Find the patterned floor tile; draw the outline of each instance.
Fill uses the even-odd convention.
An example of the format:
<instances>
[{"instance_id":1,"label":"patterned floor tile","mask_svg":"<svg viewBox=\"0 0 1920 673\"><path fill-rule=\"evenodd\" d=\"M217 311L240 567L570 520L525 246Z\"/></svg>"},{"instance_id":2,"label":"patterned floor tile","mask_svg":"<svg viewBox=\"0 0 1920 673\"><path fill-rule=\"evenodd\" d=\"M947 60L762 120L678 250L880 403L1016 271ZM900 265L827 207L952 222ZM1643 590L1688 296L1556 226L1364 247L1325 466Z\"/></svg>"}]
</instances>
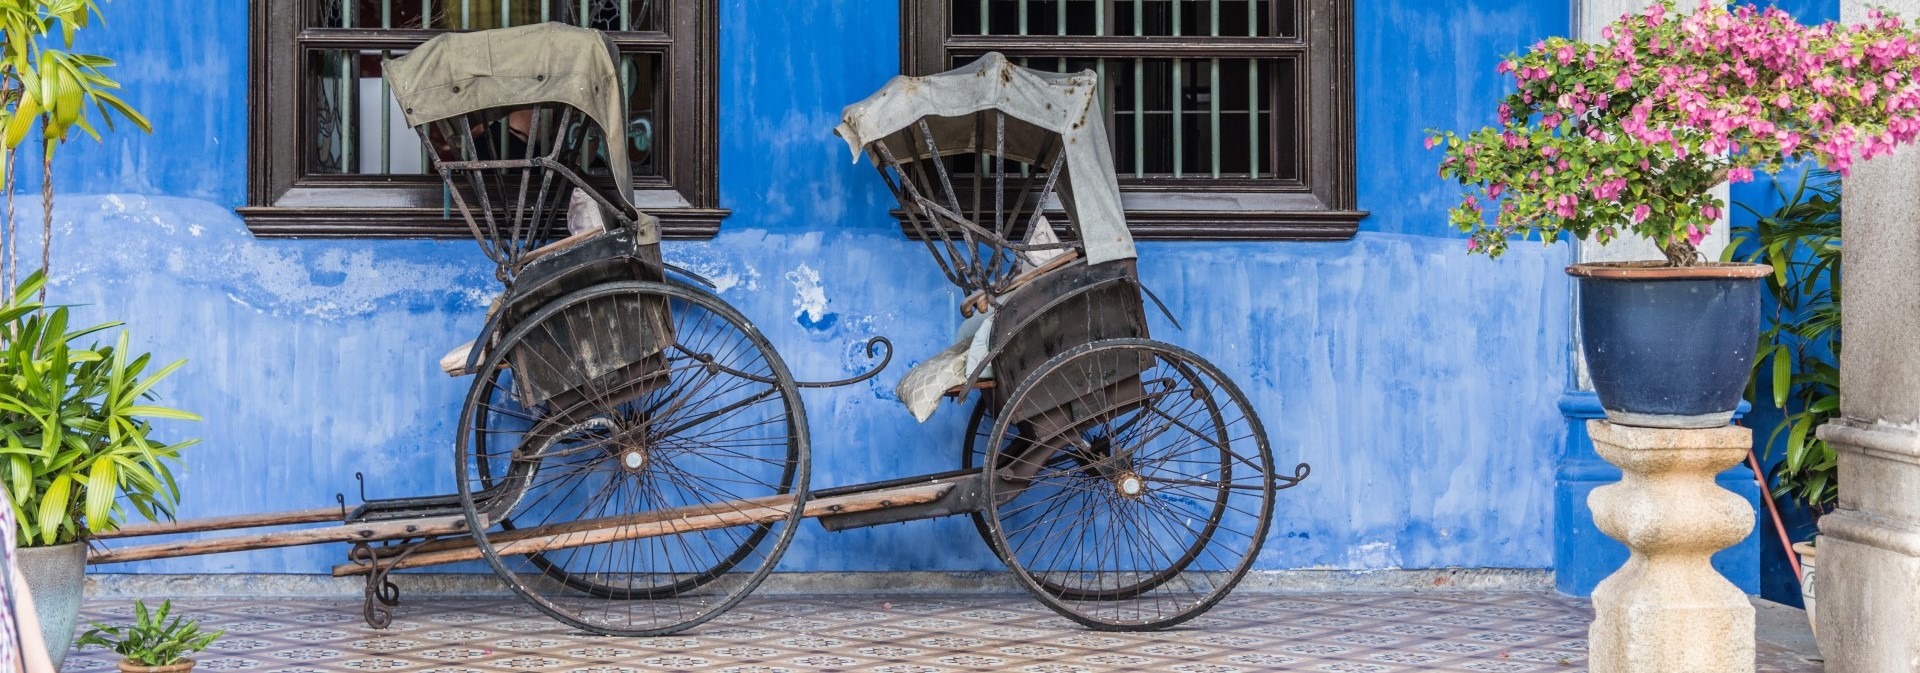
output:
<instances>
[{"instance_id":1,"label":"patterned floor tile","mask_svg":"<svg viewBox=\"0 0 1920 673\"><path fill-rule=\"evenodd\" d=\"M1422 594L1319 594L1231 597L1211 612L1176 629L1150 633L1104 633L1080 629L1022 596L913 597L889 600L866 597L754 597L709 623L679 635L647 639L607 638L578 633L510 599L422 599L396 607L393 628L374 631L363 624L358 603L349 601L199 600L177 602L176 610L229 633L200 659L199 670L283 672L356 671L404 673L719 671L731 673L1018 671L1022 673L1096 673L1109 672L1243 673L1278 670L1342 673L1524 673L1584 670L1586 629L1592 613L1584 601L1554 595L1466 592ZM1759 670L1769 673L1802 673L1820 669L1785 652L1763 644ZM110 654L88 649L69 657L66 671L112 671ZM103 601L88 605L89 619L123 621L133 612L130 603Z\"/></svg>"}]
</instances>

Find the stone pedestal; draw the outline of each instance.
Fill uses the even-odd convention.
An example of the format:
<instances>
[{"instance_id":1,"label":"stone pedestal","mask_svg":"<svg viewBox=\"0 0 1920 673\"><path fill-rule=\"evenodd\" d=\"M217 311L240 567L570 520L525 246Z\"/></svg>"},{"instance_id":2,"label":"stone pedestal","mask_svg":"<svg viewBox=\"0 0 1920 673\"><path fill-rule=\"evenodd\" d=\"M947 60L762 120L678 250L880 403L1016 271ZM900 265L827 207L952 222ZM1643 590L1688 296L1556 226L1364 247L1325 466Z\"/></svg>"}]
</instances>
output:
<instances>
[{"instance_id":1,"label":"stone pedestal","mask_svg":"<svg viewBox=\"0 0 1920 673\"><path fill-rule=\"evenodd\" d=\"M1597 527L1632 550L1626 565L1595 587L1592 598L1596 616L1589 635L1590 671L1601 673L1752 673L1755 669L1755 616L1746 594L1710 566L1712 553L1741 541L1753 532L1754 511L1745 499L1716 485L1714 475L1743 460L1752 442L1752 430L1737 427L1697 430L1636 428L1595 420L1588 423L1588 432L1599 455L1622 470L1623 481L1594 490L1588 498Z\"/></svg>"}]
</instances>

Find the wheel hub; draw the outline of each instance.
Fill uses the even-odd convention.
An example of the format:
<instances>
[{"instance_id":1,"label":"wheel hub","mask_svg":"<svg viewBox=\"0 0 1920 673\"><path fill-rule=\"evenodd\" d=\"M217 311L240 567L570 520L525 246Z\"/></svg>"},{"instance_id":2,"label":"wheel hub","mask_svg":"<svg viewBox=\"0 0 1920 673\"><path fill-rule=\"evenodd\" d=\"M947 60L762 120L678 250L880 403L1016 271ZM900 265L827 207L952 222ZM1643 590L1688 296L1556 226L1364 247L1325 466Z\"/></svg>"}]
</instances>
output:
<instances>
[{"instance_id":1,"label":"wheel hub","mask_svg":"<svg viewBox=\"0 0 1920 673\"><path fill-rule=\"evenodd\" d=\"M1136 498L1144 494L1146 489L1143 479L1135 473L1127 472L1119 476L1115 481L1116 488L1121 495L1128 498Z\"/></svg>"},{"instance_id":2,"label":"wheel hub","mask_svg":"<svg viewBox=\"0 0 1920 673\"><path fill-rule=\"evenodd\" d=\"M631 472L639 472L645 469L647 462L647 455L645 451L638 448L629 448L621 454L621 463L623 468Z\"/></svg>"}]
</instances>

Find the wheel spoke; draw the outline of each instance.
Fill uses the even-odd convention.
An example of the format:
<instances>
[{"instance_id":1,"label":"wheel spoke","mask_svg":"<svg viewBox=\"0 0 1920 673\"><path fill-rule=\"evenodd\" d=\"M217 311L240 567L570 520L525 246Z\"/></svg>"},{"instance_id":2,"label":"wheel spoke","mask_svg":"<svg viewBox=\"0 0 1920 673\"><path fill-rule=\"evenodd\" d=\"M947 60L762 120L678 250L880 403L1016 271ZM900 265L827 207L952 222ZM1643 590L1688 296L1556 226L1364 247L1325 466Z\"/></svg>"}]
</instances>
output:
<instances>
[{"instance_id":1,"label":"wheel spoke","mask_svg":"<svg viewBox=\"0 0 1920 673\"><path fill-rule=\"evenodd\" d=\"M710 295L680 285L642 282L602 284L549 302L490 342L496 345L469 396L456 449L462 468L462 504L477 515L475 496L500 483L514 490L497 498L502 529L525 529L703 505L724 513L745 513L744 499L805 492L807 445L796 386L768 342L737 313ZM497 553L487 540L476 535L483 556L508 585L540 610L581 629L613 635L653 635L676 632L706 621L741 599L770 572L791 539L804 500L795 497L786 520L698 530L639 529L640 522L563 534L544 552ZM647 311L665 311L674 332L666 350L628 363L632 348L578 348L577 343L631 344L651 333L628 332L650 322ZM555 403L528 404L512 365L517 359L572 388L551 393Z\"/></svg>"},{"instance_id":2,"label":"wheel spoke","mask_svg":"<svg viewBox=\"0 0 1920 673\"><path fill-rule=\"evenodd\" d=\"M1087 344L1058 355L1029 374L1000 407L991 432L981 434L986 412L978 409L968 437L967 460L987 467L987 505L981 529L1030 592L1058 613L1098 629L1152 629L1176 624L1209 609L1248 570L1263 541L1273 499L1270 452L1246 399L1213 366L1176 348L1142 340L1113 340ZM1044 428L1038 441L1026 437L1020 422L1029 419ZM1113 372L1127 373L1135 360L1142 364L1136 377L1120 379ZM1079 399L1062 400L1060 391L1078 391Z\"/></svg>"}]
</instances>

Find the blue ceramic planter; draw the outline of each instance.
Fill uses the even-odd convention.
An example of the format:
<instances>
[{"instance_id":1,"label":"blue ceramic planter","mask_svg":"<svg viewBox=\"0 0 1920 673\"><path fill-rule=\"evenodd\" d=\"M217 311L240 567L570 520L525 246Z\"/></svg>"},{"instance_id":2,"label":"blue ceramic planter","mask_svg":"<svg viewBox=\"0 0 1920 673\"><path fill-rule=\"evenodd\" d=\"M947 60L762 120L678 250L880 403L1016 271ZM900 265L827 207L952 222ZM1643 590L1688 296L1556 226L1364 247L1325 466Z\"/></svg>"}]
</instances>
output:
<instances>
[{"instance_id":1,"label":"blue ceramic planter","mask_svg":"<svg viewBox=\"0 0 1920 673\"><path fill-rule=\"evenodd\" d=\"M1582 346L1593 385L1609 421L1624 425L1665 428L1707 428L1729 425L1747 383L1759 333L1761 283L1771 268L1753 264L1706 264L1682 268L1659 266L1655 263L1576 264L1566 270L1578 280Z\"/></svg>"}]
</instances>

